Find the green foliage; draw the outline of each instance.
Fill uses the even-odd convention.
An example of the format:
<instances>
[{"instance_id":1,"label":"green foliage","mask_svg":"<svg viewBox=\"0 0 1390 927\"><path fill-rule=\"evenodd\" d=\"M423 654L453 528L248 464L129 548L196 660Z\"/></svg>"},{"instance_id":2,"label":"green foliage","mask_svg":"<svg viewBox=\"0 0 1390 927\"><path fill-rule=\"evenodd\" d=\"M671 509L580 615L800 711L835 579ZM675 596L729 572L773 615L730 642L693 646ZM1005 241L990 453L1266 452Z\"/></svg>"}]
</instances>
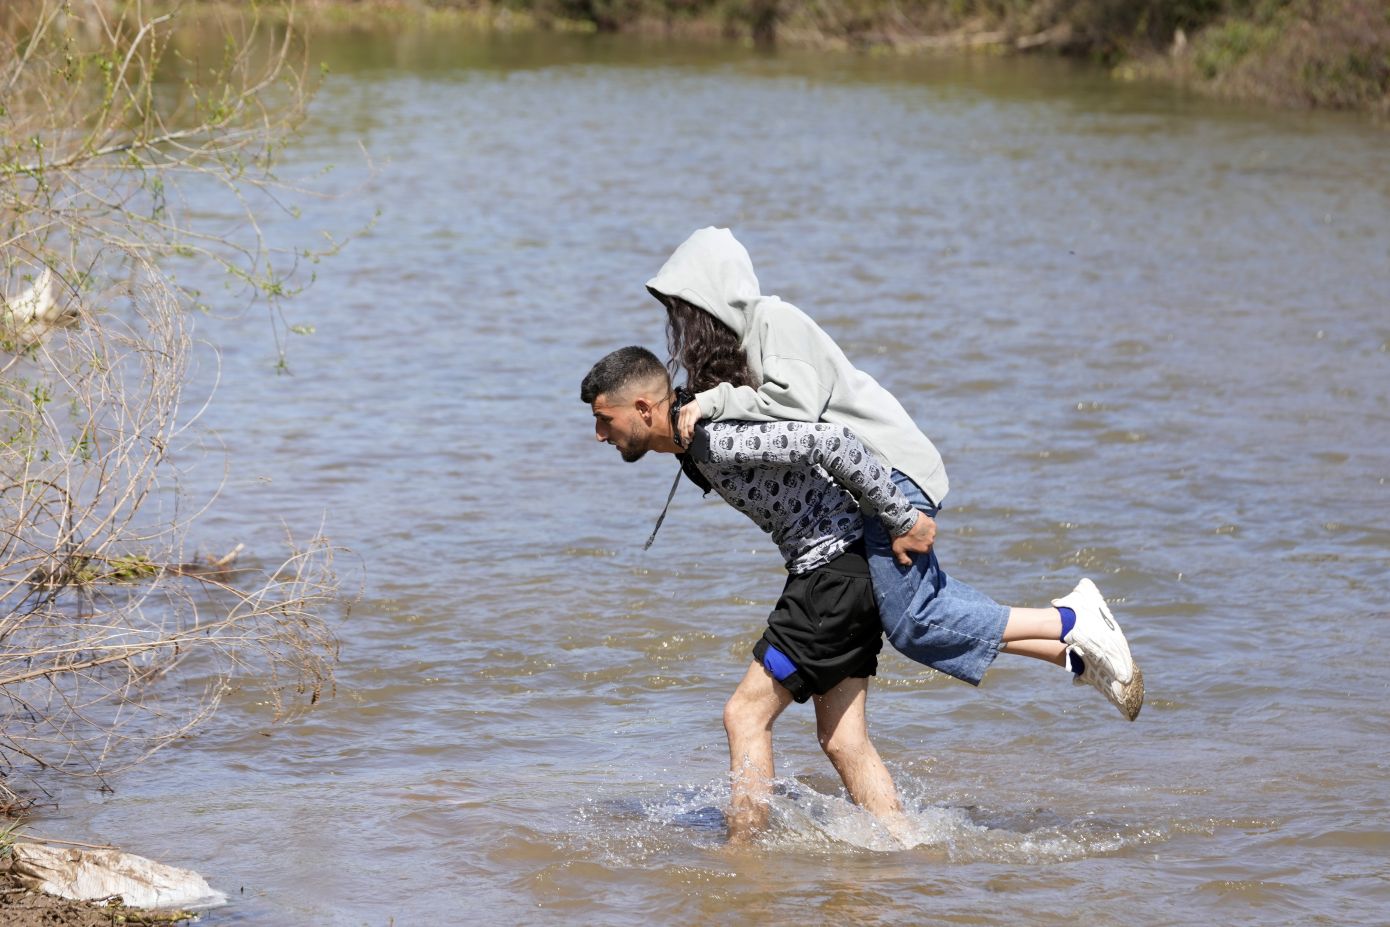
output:
<instances>
[{"instance_id":1,"label":"green foliage","mask_svg":"<svg viewBox=\"0 0 1390 927\"><path fill-rule=\"evenodd\" d=\"M1234 70L1251 54L1268 48L1277 37L1277 30L1246 20L1227 20L1206 30L1201 37L1194 54L1194 62L1202 77L1211 80Z\"/></svg>"},{"instance_id":2,"label":"green foliage","mask_svg":"<svg viewBox=\"0 0 1390 927\"><path fill-rule=\"evenodd\" d=\"M145 555L129 555L113 557L102 557L84 556L79 554L70 558L62 575L45 575L41 581L54 585L71 586L87 586L98 583L131 583L154 578L161 574L162 566Z\"/></svg>"},{"instance_id":3,"label":"green foliage","mask_svg":"<svg viewBox=\"0 0 1390 927\"><path fill-rule=\"evenodd\" d=\"M20 836L21 823L17 821L12 821L0 827L0 860L9 858L12 854L14 846Z\"/></svg>"},{"instance_id":4,"label":"green foliage","mask_svg":"<svg viewBox=\"0 0 1390 927\"><path fill-rule=\"evenodd\" d=\"M130 582L156 575L161 568L146 555L129 555L105 560L103 570L97 574L101 580L116 582Z\"/></svg>"},{"instance_id":5,"label":"green foliage","mask_svg":"<svg viewBox=\"0 0 1390 927\"><path fill-rule=\"evenodd\" d=\"M1377 0L1299 0L1293 3L1252 3L1248 17L1228 17L1202 32L1195 41L1191 60L1198 77L1220 92L1288 105L1370 109L1390 113L1390 7Z\"/></svg>"}]
</instances>

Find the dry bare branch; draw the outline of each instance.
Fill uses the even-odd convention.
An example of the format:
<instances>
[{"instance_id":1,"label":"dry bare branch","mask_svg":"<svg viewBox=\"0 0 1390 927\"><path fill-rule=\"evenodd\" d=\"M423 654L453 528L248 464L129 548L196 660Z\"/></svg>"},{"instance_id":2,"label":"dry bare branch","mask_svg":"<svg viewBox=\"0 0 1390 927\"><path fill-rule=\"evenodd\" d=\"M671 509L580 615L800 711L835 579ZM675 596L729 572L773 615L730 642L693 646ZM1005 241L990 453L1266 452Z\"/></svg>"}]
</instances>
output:
<instances>
[{"instance_id":1,"label":"dry bare branch","mask_svg":"<svg viewBox=\"0 0 1390 927\"><path fill-rule=\"evenodd\" d=\"M192 297L173 283L164 266L174 258L213 261L247 284L247 296L278 300L294 289L276 261L295 266L303 251L277 255L268 248L255 214L286 192L274 174L275 158L302 118L310 91L301 41L283 13L272 22L255 3L245 17L219 20L221 41L209 43L175 29L179 7L152 14L146 4L90 0L12 0L0 13L0 296L0 449L0 778L51 771L101 775L139 761L210 717L232 678L258 679L279 716L331 692L337 641L323 617L338 590L331 545L318 534L272 569L232 569L229 558L200 568L182 555L190 523L178 486L178 455L199 443L182 402L192 344L186 320ZM195 223L183 206L185 186L220 190L241 219L233 232Z\"/></svg>"}]
</instances>

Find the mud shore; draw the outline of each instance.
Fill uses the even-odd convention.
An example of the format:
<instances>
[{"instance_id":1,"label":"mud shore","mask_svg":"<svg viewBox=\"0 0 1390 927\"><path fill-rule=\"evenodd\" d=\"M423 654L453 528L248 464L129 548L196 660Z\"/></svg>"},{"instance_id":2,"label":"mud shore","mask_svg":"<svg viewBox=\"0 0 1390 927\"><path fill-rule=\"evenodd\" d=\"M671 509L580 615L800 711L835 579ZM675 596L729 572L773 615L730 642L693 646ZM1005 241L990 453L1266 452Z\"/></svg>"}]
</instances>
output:
<instances>
[{"instance_id":1,"label":"mud shore","mask_svg":"<svg viewBox=\"0 0 1390 927\"><path fill-rule=\"evenodd\" d=\"M72 901L30 890L24 887L9 869L9 862L0 860L0 923L7 927L110 927L114 924L136 927L182 923L190 920L190 915L182 912L168 913L149 912L128 908L122 905Z\"/></svg>"}]
</instances>

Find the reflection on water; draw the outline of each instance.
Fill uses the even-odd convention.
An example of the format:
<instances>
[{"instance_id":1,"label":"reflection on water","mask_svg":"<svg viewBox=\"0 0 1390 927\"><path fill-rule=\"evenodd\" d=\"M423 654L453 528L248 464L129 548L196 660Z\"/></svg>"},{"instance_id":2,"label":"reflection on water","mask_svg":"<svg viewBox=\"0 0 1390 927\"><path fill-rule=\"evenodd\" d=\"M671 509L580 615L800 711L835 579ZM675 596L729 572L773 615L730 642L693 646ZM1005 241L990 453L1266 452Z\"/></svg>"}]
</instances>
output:
<instances>
[{"instance_id":1,"label":"reflection on water","mask_svg":"<svg viewBox=\"0 0 1390 927\"><path fill-rule=\"evenodd\" d=\"M70 790L43 830L122 846L201 870L234 901L207 924L855 922L997 924L1144 923L1373 924L1387 907L1386 658L1370 642L1386 616L1390 450L1390 182L1383 134L1350 119L1213 105L1047 63L754 55L706 47L544 35L498 39L405 33L386 39L342 36L320 49L335 70L293 159L305 175L328 163L349 197L310 208L317 223L354 228L379 204L383 215L289 312L318 331L291 344L292 377L278 377L261 317L200 324L221 352L222 382L207 418L229 448L233 475L201 535L273 550L286 523L327 525L367 566L367 595L346 622L339 697L300 723L276 729L247 695L231 694L217 730L167 753L105 795ZM662 344L661 315L641 285L692 228L730 223L750 247L763 284L816 316L856 361L897 393L943 451L953 480L938 545L946 567L1005 601L1038 605L1091 574L1111 599L1145 668L1150 700L1136 725L1046 668L1001 660L978 691L885 656L869 716L922 840L903 850L842 798L805 710L779 720L775 826L762 851L728 851L721 842L726 755L719 718L782 579L776 553L738 514L683 488L653 550L640 551L673 473L668 458L627 465L593 441L577 384L592 360L622 343ZM360 137L379 164L373 174L354 152Z\"/></svg>"}]
</instances>

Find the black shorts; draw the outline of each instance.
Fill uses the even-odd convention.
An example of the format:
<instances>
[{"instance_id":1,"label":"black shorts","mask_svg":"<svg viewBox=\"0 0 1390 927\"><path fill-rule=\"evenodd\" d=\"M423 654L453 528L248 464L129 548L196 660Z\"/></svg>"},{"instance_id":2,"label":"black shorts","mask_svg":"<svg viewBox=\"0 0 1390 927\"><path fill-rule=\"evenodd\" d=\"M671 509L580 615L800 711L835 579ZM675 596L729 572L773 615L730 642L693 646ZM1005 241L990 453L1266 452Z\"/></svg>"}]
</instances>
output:
<instances>
[{"instance_id":1,"label":"black shorts","mask_svg":"<svg viewBox=\"0 0 1390 927\"><path fill-rule=\"evenodd\" d=\"M882 627L873 594L868 565L859 544L829 563L807 573L790 575L780 597L768 619L768 628L752 652L760 664L769 644L776 647L795 664L803 687L785 684L799 702L828 691L847 678L871 677L876 674L877 656L882 646Z\"/></svg>"}]
</instances>

